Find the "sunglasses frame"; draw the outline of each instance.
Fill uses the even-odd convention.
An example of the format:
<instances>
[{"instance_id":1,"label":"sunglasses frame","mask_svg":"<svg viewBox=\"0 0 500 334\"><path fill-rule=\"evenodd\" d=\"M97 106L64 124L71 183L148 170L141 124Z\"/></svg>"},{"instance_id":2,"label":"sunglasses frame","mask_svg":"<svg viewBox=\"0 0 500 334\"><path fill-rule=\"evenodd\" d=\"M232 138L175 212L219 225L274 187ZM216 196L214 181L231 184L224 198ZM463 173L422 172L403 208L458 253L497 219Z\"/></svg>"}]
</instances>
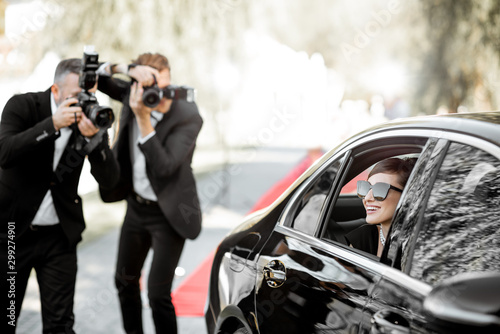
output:
<instances>
[{"instance_id":1,"label":"sunglasses frame","mask_svg":"<svg viewBox=\"0 0 500 334\"><path fill-rule=\"evenodd\" d=\"M370 190L372 190L372 194L376 201L384 201L387 197L390 189L392 189L402 193L404 191L403 190L385 182L378 182L373 185L368 182L368 181L363 180L359 180L358 182L357 180L357 194L359 198L363 199L366 197ZM376 184L383 184L387 186L388 186L384 196L376 196L374 191L374 187L378 185ZM360 186L360 184L368 184L369 188L365 195L361 195L359 190Z\"/></svg>"}]
</instances>

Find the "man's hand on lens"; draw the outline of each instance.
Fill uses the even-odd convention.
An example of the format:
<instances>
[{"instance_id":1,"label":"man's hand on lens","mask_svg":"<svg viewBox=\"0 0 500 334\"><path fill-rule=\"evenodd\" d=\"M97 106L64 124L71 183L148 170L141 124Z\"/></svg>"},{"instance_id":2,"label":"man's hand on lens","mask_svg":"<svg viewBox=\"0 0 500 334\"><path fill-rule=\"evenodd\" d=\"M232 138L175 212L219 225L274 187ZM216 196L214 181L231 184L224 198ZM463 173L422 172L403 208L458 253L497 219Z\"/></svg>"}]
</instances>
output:
<instances>
[{"instance_id":1,"label":"man's hand on lens","mask_svg":"<svg viewBox=\"0 0 500 334\"><path fill-rule=\"evenodd\" d=\"M74 123L79 121L82 116L82 111L81 107L77 106L69 106L78 102L77 98L68 98L61 103L58 107L55 113L52 117L54 127L58 132L62 128L67 127Z\"/></svg>"},{"instance_id":2,"label":"man's hand on lens","mask_svg":"<svg viewBox=\"0 0 500 334\"><path fill-rule=\"evenodd\" d=\"M138 65L128 70L128 75L134 79L138 82L144 87L152 86L155 82L155 77L157 78L160 76L159 71L152 67L148 66L140 65Z\"/></svg>"},{"instance_id":3,"label":"man's hand on lens","mask_svg":"<svg viewBox=\"0 0 500 334\"><path fill-rule=\"evenodd\" d=\"M86 137L89 138L95 135L99 130L92 122L91 120L86 117L84 113L82 113L82 115L81 119L78 123L78 127L80 131L81 134Z\"/></svg>"},{"instance_id":4,"label":"man's hand on lens","mask_svg":"<svg viewBox=\"0 0 500 334\"><path fill-rule=\"evenodd\" d=\"M132 110L138 119L149 119L152 109L144 105L142 98L143 92L143 86L139 83L136 82L131 86L131 90L129 100L129 104Z\"/></svg>"},{"instance_id":5,"label":"man's hand on lens","mask_svg":"<svg viewBox=\"0 0 500 334\"><path fill-rule=\"evenodd\" d=\"M151 115L152 109L144 105L142 100L143 88L140 83L135 82L131 87L129 101L129 105L136 117L140 132L142 137L144 137L150 133L154 131L154 129L151 124Z\"/></svg>"}]
</instances>

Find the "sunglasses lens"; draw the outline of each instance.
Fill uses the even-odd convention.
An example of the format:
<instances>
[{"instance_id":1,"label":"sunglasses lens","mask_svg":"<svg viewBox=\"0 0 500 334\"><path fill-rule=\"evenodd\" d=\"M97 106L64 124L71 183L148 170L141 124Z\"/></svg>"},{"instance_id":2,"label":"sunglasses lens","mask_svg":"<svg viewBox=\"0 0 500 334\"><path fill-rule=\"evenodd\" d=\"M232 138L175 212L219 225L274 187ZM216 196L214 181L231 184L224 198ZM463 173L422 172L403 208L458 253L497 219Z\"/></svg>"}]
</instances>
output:
<instances>
[{"instance_id":1,"label":"sunglasses lens","mask_svg":"<svg viewBox=\"0 0 500 334\"><path fill-rule=\"evenodd\" d=\"M371 185L366 181L358 181L357 184L357 193L358 197L363 198L367 195L371 187Z\"/></svg>"},{"instance_id":2,"label":"sunglasses lens","mask_svg":"<svg viewBox=\"0 0 500 334\"><path fill-rule=\"evenodd\" d=\"M384 183L380 182L382 183L376 183L376 184L371 186L371 187L373 190L373 196L376 200L381 201L385 200L386 196L387 197L389 189L390 189L390 185L386 183Z\"/></svg>"},{"instance_id":3,"label":"sunglasses lens","mask_svg":"<svg viewBox=\"0 0 500 334\"><path fill-rule=\"evenodd\" d=\"M357 193L358 197L363 198L361 199L365 198L371 188L372 190L372 194L375 199L379 201L384 201L387 196L390 188L390 184L381 182L376 184L372 185L367 181L358 181L357 184Z\"/></svg>"}]
</instances>

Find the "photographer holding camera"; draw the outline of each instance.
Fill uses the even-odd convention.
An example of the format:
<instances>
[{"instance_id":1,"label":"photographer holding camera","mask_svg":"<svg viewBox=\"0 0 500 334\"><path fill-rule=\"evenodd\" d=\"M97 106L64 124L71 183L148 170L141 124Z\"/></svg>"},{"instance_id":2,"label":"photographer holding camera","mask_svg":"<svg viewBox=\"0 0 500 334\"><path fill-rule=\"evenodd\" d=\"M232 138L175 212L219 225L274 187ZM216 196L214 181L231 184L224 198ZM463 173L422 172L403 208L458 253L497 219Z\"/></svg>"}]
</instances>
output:
<instances>
[{"instance_id":1,"label":"photographer holding camera","mask_svg":"<svg viewBox=\"0 0 500 334\"><path fill-rule=\"evenodd\" d=\"M107 134L99 130L82 109L78 95L83 92L79 82L82 66L82 59L67 59L61 61L56 68L53 85L47 91L15 95L8 101L3 111L0 126L0 220L4 228L0 236L2 267L2 291L4 295L8 292L7 307L16 310L9 313L8 324L3 320L7 330L2 333L15 331L31 270L35 269L40 292L43 326L43 333L74 333L73 328L74 323L73 304L77 266L76 246L85 227L81 200L77 192L82 167L87 153L93 176L101 185L110 186L117 182L117 165L109 146ZM74 143L81 138L93 144L93 150L86 146L79 148ZM97 88L91 86L88 95ZM8 277L11 286L5 286Z\"/></svg>"},{"instance_id":2,"label":"photographer holding camera","mask_svg":"<svg viewBox=\"0 0 500 334\"><path fill-rule=\"evenodd\" d=\"M99 89L111 97L123 103L119 130L113 150L120 166L120 180L118 185L112 188L100 187L102 199L106 202L127 199L127 210L121 232L116 269L115 281L121 306L124 329L128 333L143 333L140 282L141 270L149 250L153 248L153 257L148 282L148 296L157 333L177 333L175 309L171 299L171 287L177 265L186 239L195 239L201 231L201 212L191 164L197 138L202 125L202 119L194 102L192 89L170 85L170 66L167 58L159 54L144 53L140 55L132 65L104 65L108 78L100 74ZM109 76L116 73L128 74L134 81L132 85L119 85Z\"/></svg>"}]
</instances>

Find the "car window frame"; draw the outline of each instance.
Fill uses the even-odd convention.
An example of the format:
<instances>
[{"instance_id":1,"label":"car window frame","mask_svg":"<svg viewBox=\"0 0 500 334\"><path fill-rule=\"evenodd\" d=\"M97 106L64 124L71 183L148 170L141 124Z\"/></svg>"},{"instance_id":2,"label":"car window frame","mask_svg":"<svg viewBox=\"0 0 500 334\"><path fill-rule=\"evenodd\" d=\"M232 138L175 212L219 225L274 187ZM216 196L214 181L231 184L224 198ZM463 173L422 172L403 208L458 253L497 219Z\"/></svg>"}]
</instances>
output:
<instances>
[{"instance_id":1,"label":"car window frame","mask_svg":"<svg viewBox=\"0 0 500 334\"><path fill-rule=\"evenodd\" d=\"M279 219L279 225L280 225L307 235L311 235L297 229L293 228L293 223L300 201L308 190L314 185L327 169L331 167L335 162L344 159L340 164L339 169L335 178L331 185L324 203L328 203L328 199L332 196L332 189L334 189L339 177L344 169L351 151L341 151L330 158L311 175L295 192L288 202ZM321 212L318 218L317 225L321 221L322 217ZM315 232L312 236L316 236L317 230L316 226Z\"/></svg>"},{"instance_id":2,"label":"car window frame","mask_svg":"<svg viewBox=\"0 0 500 334\"><path fill-rule=\"evenodd\" d=\"M354 170L354 176L349 174L349 177L354 177L375 163L389 157L398 155L399 154L408 154L411 148L419 150L419 154L424 150L430 137L422 136L408 135L406 132L394 131L400 135L390 136L391 139L398 138L408 142L395 144L390 143L382 146L377 146L367 149L363 147L374 145L379 142L375 139L368 138L365 142L351 149L351 154L348 159L345 169L342 172L342 179L332 186L335 187L335 194L330 199L330 201L327 206L327 210L322 213L321 227L316 236L322 240L339 244L339 243L333 240L329 240L323 237L329 220L335 208L335 204L341 195L341 191L346 182L347 175L345 172ZM357 173L355 169L351 169L354 163L354 161L368 154L372 154L376 153L375 157L371 157L372 163L368 163L365 168L357 168ZM379 258L360 250L351 247L347 247L352 250L368 257L373 257L378 260ZM421 140L425 140L425 144L420 144L410 143L417 138L424 138ZM398 204L398 208L404 197L405 192L403 191L400 202ZM390 148L396 149L388 154L386 150ZM381 139L384 140L390 138L385 136Z\"/></svg>"},{"instance_id":3,"label":"car window frame","mask_svg":"<svg viewBox=\"0 0 500 334\"><path fill-rule=\"evenodd\" d=\"M324 231L326 227L326 221L331 213L332 205L337 199L340 194L341 189L338 185L343 182L344 174L346 170L348 170L353 159L373 151L382 151L382 149L375 144L384 141L388 142L383 147L387 148L393 146L398 148L403 146L419 148L419 152L422 153L429 139L439 136L442 131L431 129L414 129L409 132L408 129L391 129L365 135L363 138L353 138L339 151L331 157L319 168L297 189L288 202L278 220L277 226L280 230L289 231L294 235L297 233L309 240L314 240L323 244L333 244L338 247L345 249L349 252L356 254L372 261L380 262L380 258L371 256L365 252L358 250L335 241L323 238ZM329 194L321 211L317 224L316 232L312 235L293 228L292 223L293 219L290 218L297 208L297 203L307 190L322 174L333 162L341 158L345 158L332 185ZM409 142L403 144L390 144L396 137ZM418 141L419 139L425 143L413 144L410 141ZM338 178L342 175L342 179Z\"/></svg>"}]
</instances>

